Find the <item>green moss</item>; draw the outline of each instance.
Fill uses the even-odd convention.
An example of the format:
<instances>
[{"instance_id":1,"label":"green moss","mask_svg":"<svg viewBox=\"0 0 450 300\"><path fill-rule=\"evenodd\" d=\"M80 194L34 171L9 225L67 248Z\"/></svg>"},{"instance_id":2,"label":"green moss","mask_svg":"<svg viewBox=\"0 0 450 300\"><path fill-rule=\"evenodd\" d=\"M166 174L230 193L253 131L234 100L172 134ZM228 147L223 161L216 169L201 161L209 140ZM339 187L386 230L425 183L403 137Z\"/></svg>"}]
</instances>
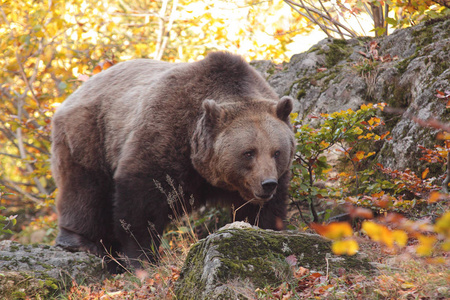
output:
<instances>
[{"instance_id":1,"label":"green moss","mask_svg":"<svg viewBox=\"0 0 450 300\"><path fill-rule=\"evenodd\" d=\"M310 82L310 78L308 77L303 77L293 82L289 88L284 94L285 95L290 95L295 87L306 90L309 86L311 84ZM299 99L298 95L297 98L298 99Z\"/></svg>"},{"instance_id":2,"label":"green moss","mask_svg":"<svg viewBox=\"0 0 450 300\"><path fill-rule=\"evenodd\" d=\"M401 75L406 72L408 66L412 59L413 59L418 55L414 55L406 59L402 60L397 63L396 68L398 69L399 75Z\"/></svg>"},{"instance_id":3,"label":"green moss","mask_svg":"<svg viewBox=\"0 0 450 300\"><path fill-rule=\"evenodd\" d=\"M23 263L28 263L26 264L30 263L30 258L28 257L25 257L25 256L20 259L18 260Z\"/></svg>"},{"instance_id":4,"label":"green moss","mask_svg":"<svg viewBox=\"0 0 450 300\"><path fill-rule=\"evenodd\" d=\"M306 91L305 89L301 89L297 92L296 99L297 99L299 100L306 95Z\"/></svg>"},{"instance_id":5,"label":"green moss","mask_svg":"<svg viewBox=\"0 0 450 300\"><path fill-rule=\"evenodd\" d=\"M320 50L320 47L316 45L316 46L311 47L306 53L310 53L315 52Z\"/></svg>"},{"instance_id":6,"label":"green moss","mask_svg":"<svg viewBox=\"0 0 450 300\"><path fill-rule=\"evenodd\" d=\"M432 62L434 63L433 74L436 77L440 76L441 74L450 68L450 62L446 60L439 60L436 55L435 57L432 58Z\"/></svg>"},{"instance_id":7,"label":"green moss","mask_svg":"<svg viewBox=\"0 0 450 300\"><path fill-rule=\"evenodd\" d=\"M433 33L433 27L431 26L425 26L418 30L413 30L412 35L413 36L415 41L419 47L422 47L431 44L433 41L434 34Z\"/></svg>"},{"instance_id":8,"label":"green moss","mask_svg":"<svg viewBox=\"0 0 450 300\"><path fill-rule=\"evenodd\" d=\"M12 299L17 300L22 299L26 299L27 297L26 293L22 291L16 291L11 294L12 298Z\"/></svg>"},{"instance_id":9,"label":"green moss","mask_svg":"<svg viewBox=\"0 0 450 300\"><path fill-rule=\"evenodd\" d=\"M3 286L0 290L0 299L31 299L30 297L34 297L32 299L54 299L60 292L59 282L53 278L42 278L41 274L36 274L36 276L26 272L14 272L10 273L5 273L4 278L0 278L0 286Z\"/></svg>"},{"instance_id":10,"label":"green moss","mask_svg":"<svg viewBox=\"0 0 450 300\"><path fill-rule=\"evenodd\" d=\"M348 41L344 39L333 39L332 43L335 45L340 45L338 46L344 47L348 45Z\"/></svg>"},{"instance_id":11,"label":"green moss","mask_svg":"<svg viewBox=\"0 0 450 300\"><path fill-rule=\"evenodd\" d=\"M324 46L320 51L319 49L318 54L324 54L325 56L325 67L330 68L334 66L339 62L348 58L352 52L352 48L348 46L347 40L333 39L331 43L327 44L328 48L329 49L323 50Z\"/></svg>"},{"instance_id":12,"label":"green moss","mask_svg":"<svg viewBox=\"0 0 450 300\"><path fill-rule=\"evenodd\" d=\"M400 85L397 80L393 80L393 82L385 85L383 92L383 98L386 99L386 102L389 106L397 108L408 108L411 96L410 85Z\"/></svg>"},{"instance_id":13,"label":"green moss","mask_svg":"<svg viewBox=\"0 0 450 300\"><path fill-rule=\"evenodd\" d=\"M0 256L0 261L10 261L14 258L12 256Z\"/></svg>"}]
</instances>

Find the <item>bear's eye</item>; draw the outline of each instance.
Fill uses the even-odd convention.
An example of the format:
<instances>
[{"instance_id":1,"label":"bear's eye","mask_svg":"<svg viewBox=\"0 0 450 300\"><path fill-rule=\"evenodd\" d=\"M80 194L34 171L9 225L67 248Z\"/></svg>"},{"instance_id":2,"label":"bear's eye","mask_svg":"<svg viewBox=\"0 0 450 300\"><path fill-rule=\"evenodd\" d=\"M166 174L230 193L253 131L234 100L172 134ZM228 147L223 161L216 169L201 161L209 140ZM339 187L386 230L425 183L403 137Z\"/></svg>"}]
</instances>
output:
<instances>
[{"instance_id":1,"label":"bear's eye","mask_svg":"<svg viewBox=\"0 0 450 300\"><path fill-rule=\"evenodd\" d=\"M280 151L275 151L274 156L273 154L274 158L278 158L280 155L281 154Z\"/></svg>"},{"instance_id":2,"label":"bear's eye","mask_svg":"<svg viewBox=\"0 0 450 300\"><path fill-rule=\"evenodd\" d=\"M243 153L244 157L249 158L253 158L255 155L255 151L253 150L249 150Z\"/></svg>"}]
</instances>

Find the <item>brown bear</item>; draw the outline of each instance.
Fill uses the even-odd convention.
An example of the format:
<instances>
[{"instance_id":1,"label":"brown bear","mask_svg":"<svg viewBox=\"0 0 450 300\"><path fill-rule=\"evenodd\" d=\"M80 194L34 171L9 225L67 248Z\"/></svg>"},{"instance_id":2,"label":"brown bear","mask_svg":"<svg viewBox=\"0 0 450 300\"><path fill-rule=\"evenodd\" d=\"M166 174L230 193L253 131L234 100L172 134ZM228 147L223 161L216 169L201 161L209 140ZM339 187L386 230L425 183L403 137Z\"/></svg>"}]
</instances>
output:
<instances>
[{"instance_id":1,"label":"brown bear","mask_svg":"<svg viewBox=\"0 0 450 300\"><path fill-rule=\"evenodd\" d=\"M106 252L122 253L131 259L156 259L151 250L159 246L159 237L180 203L171 206L166 196L173 187L182 192L188 208L200 206L205 203L226 203L240 209L235 213L236 220L246 220L267 229L282 230L286 211L291 162L294 154L294 137L288 117L294 105L290 97L279 98L262 77L239 56L216 51L197 63L170 63L141 59L120 63L90 78L58 108L53 118L52 170L58 188L57 207L59 218L59 234L55 243L71 251L82 250L101 255Z\"/></svg>"}]
</instances>

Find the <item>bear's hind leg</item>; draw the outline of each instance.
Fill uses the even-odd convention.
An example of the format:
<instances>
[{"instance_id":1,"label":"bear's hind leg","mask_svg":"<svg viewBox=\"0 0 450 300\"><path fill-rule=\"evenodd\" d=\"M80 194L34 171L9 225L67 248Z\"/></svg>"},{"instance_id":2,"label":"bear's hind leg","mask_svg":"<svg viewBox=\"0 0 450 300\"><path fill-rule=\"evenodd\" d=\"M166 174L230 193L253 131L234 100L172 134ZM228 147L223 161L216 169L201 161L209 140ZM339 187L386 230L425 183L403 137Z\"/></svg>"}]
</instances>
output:
<instances>
[{"instance_id":1,"label":"bear's hind leg","mask_svg":"<svg viewBox=\"0 0 450 300\"><path fill-rule=\"evenodd\" d=\"M69 149L63 144L59 144L53 147L52 166L55 179L59 190L56 201L58 216L58 223L60 231L56 240L56 244L70 251L86 251L100 256L110 251L116 251L111 247L115 247L115 241L112 222L112 197L113 185L109 175L100 170L88 169L76 162L70 153Z\"/></svg>"}]
</instances>

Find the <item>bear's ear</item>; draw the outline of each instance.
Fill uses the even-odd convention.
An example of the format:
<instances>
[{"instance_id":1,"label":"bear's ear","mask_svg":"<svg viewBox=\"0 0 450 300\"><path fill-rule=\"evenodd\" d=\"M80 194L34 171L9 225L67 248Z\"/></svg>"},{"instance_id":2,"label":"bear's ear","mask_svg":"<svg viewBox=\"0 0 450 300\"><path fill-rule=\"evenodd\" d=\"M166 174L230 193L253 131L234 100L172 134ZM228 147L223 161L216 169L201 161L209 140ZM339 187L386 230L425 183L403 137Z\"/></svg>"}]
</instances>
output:
<instances>
[{"instance_id":1,"label":"bear's ear","mask_svg":"<svg viewBox=\"0 0 450 300\"><path fill-rule=\"evenodd\" d=\"M202 107L204 111L206 120L214 123L215 122L220 120L223 114L223 112L222 108L218 105L216 101L211 99L207 99L203 101L202 106Z\"/></svg>"},{"instance_id":2,"label":"bear's ear","mask_svg":"<svg viewBox=\"0 0 450 300\"><path fill-rule=\"evenodd\" d=\"M292 98L288 96L283 96L279 101L276 108L276 113L278 118L286 122L289 122L289 116L293 109L293 100Z\"/></svg>"}]
</instances>

